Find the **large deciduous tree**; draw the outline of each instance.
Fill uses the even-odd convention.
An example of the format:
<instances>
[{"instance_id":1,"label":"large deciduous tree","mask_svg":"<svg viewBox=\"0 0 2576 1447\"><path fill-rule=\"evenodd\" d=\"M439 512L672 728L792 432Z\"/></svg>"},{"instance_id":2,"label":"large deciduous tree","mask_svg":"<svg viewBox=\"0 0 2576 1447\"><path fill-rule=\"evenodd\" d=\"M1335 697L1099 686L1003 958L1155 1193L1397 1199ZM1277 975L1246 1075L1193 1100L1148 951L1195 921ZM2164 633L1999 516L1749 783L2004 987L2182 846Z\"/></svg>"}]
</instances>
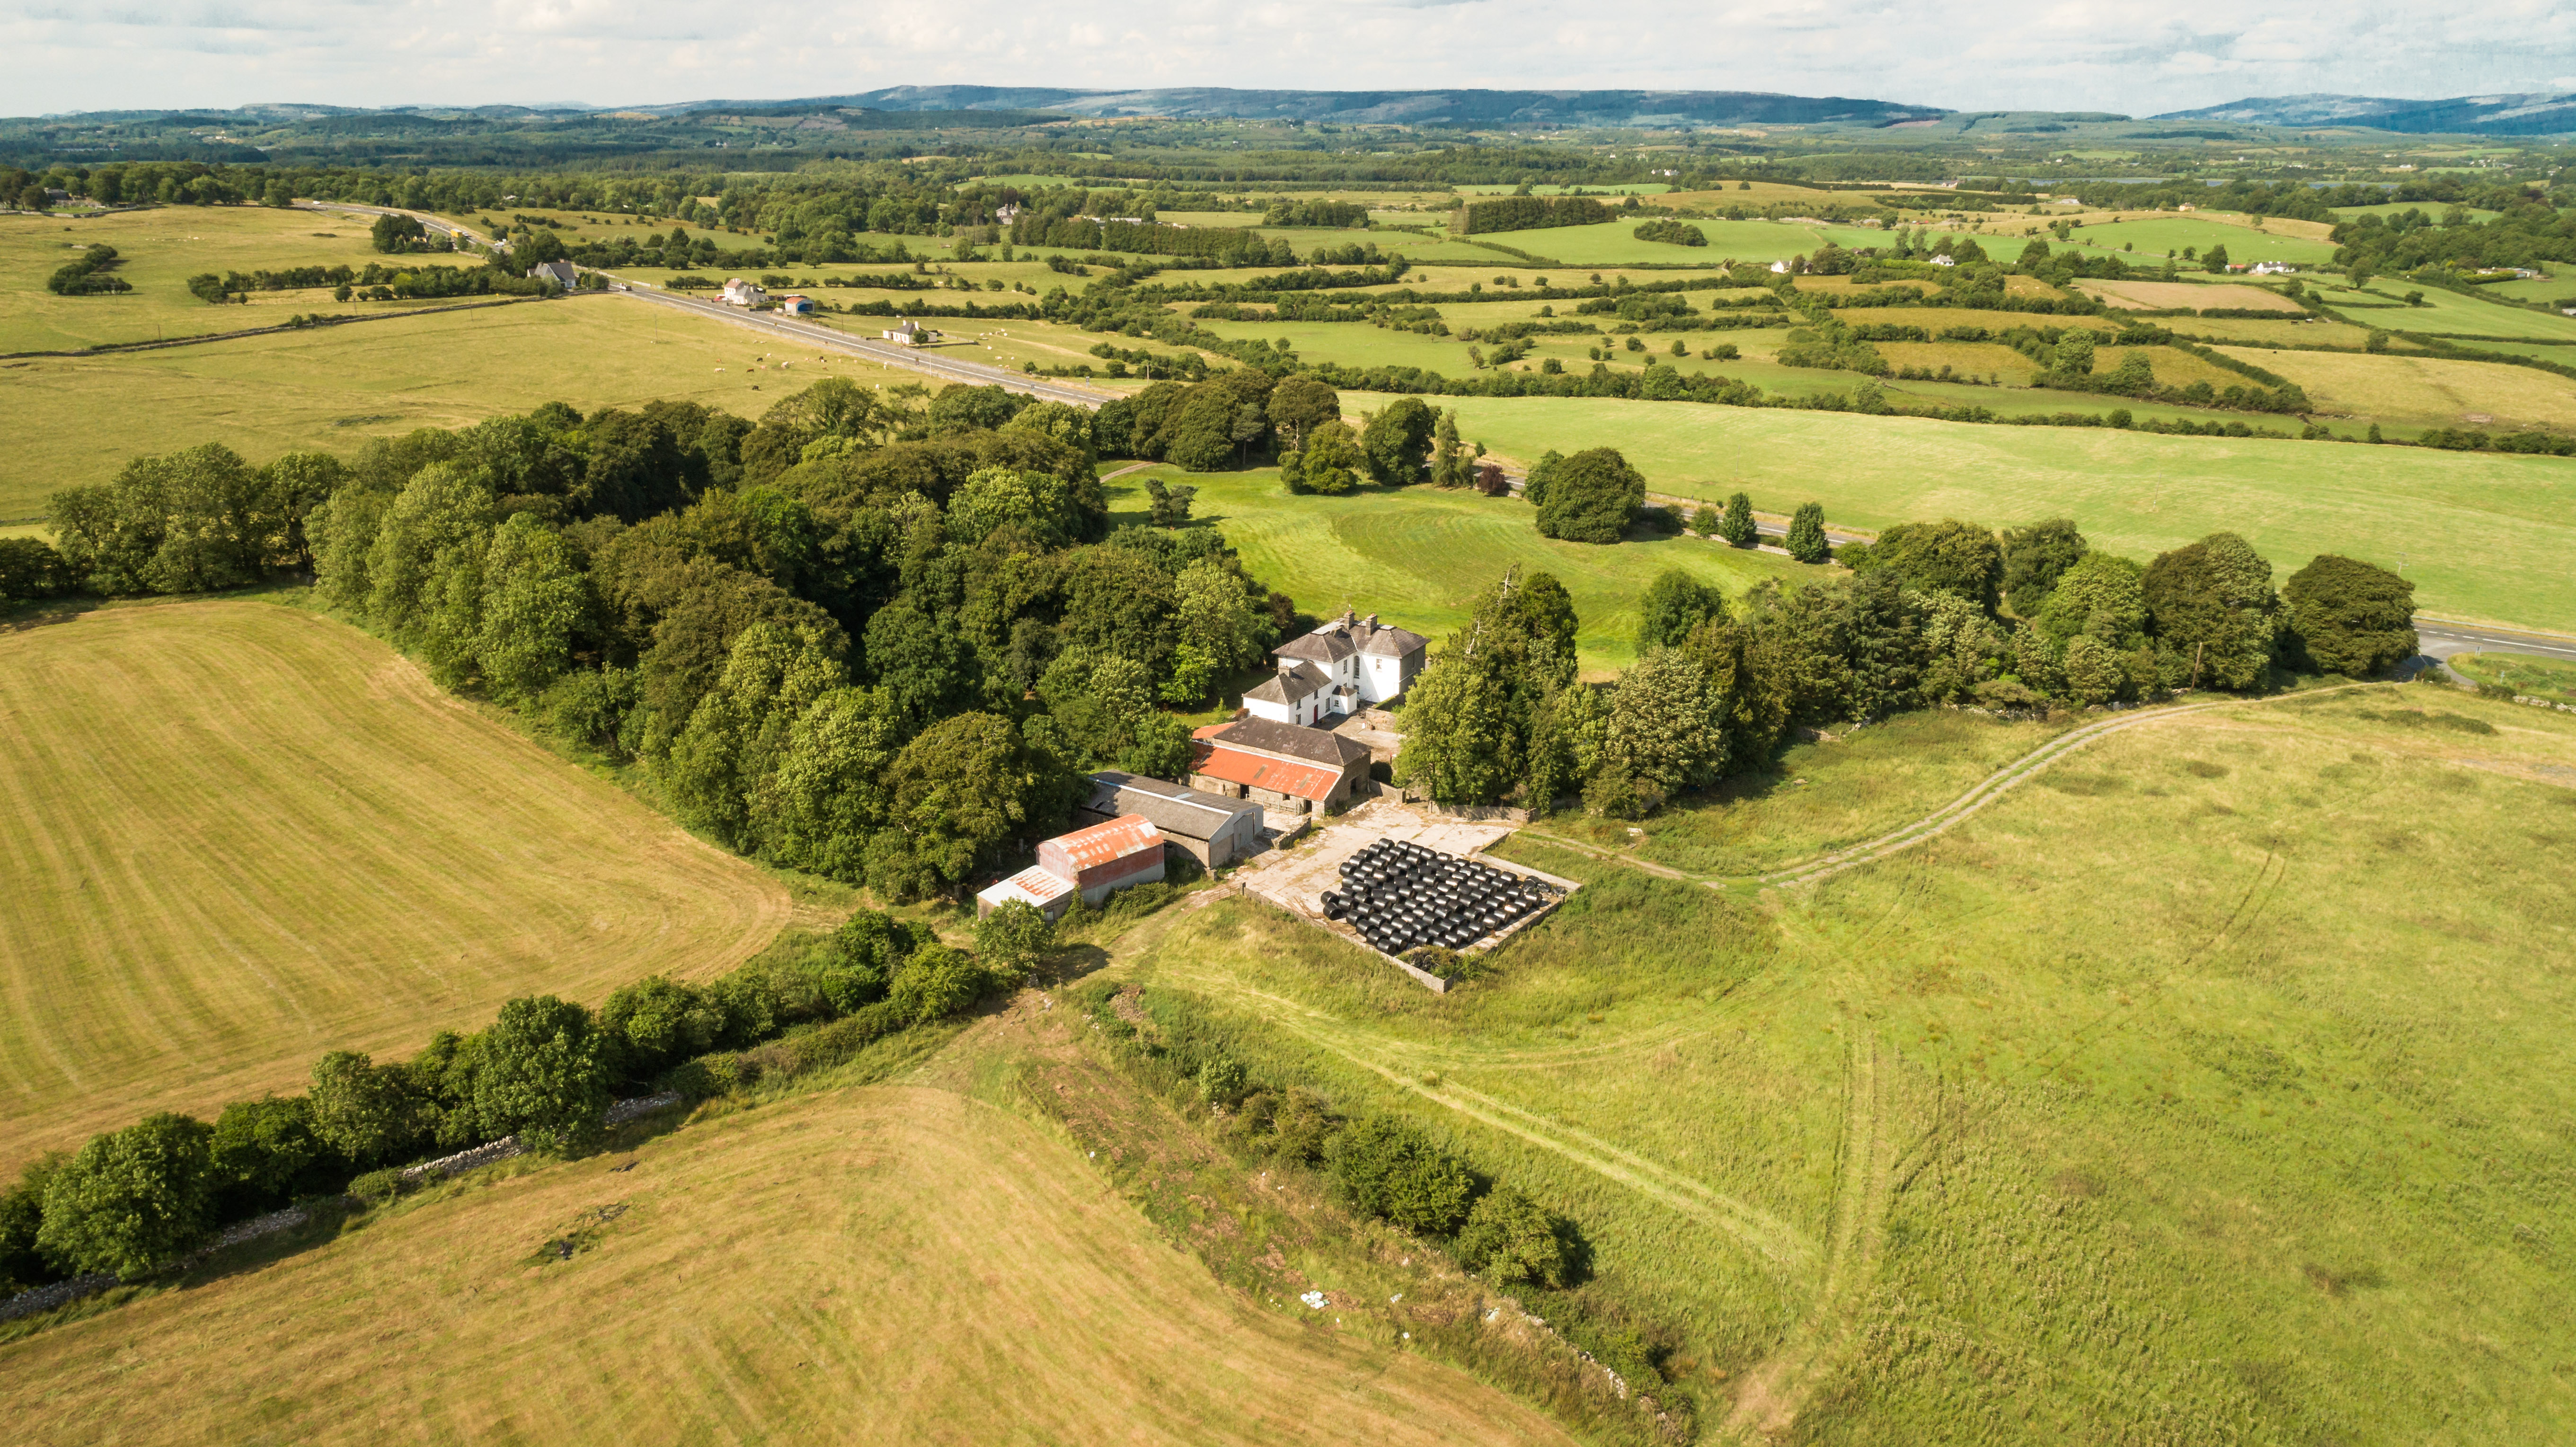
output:
<instances>
[{"instance_id":1,"label":"large deciduous tree","mask_svg":"<svg viewBox=\"0 0 2576 1447\"><path fill-rule=\"evenodd\" d=\"M602 1043L587 1009L548 995L506 1001L494 1025L481 1038L473 1104L485 1133L513 1135L532 1150L556 1154L596 1137L609 1103L609 1062L603 1058Z\"/></svg>"},{"instance_id":2,"label":"large deciduous tree","mask_svg":"<svg viewBox=\"0 0 2576 1447\"><path fill-rule=\"evenodd\" d=\"M210 1127L185 1116L161 1112L120 1131L93 1138L47 1181L38 1246L45 1256L66 1272L111 1272L128 1281L137 1280L195 1246L204 1237L213 1200Z\"/></svg>"},{"instance_id":3,"label":"large deciduous tree","mask_svg":"<svg viewBox=\"0 0 2576 1447\"><path fill-rule=\"evenodd\" d=\"M2414 655L2420 643L2412 622L2413 583L2397 574L2362 561L2335 555L2320 555L2289 580L2281 592L2292 624L2308 659L2321 671L2357 678L2373 677Z\"/></svg>"},{"instance_id":4,"label":"large deciduous tree","mask_svg":"<svg viewBox=\"0 0 2576 1447\"><path fill-rule=\"evenodd\" d=\"M1538 508L1537 525L1542 535L1563 540L1600 544L1618 543L1644 502L1645 479L1616 449L1595 447L1565 458L1552 467Z\"/></svg>"}]
</instances>

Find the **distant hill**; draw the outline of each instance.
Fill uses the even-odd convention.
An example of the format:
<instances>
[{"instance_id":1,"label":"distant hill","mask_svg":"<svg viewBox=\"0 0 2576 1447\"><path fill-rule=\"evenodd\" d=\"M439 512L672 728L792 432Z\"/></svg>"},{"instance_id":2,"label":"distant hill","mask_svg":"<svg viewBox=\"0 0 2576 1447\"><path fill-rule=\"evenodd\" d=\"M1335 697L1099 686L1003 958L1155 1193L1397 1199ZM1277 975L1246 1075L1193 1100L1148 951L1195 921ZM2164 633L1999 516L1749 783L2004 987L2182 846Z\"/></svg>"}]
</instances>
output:
<instances>
[{"instance_id":1,"label":"distant hill","mask_svg":"<svg viewBox=\"0 0 2576 1447\"><path fill-rule=\"evenodd\" d=\"M1947 110L1877 100L1719 91L1555 90L1306 91L1181 88L1120 91L978 86L904 86L850 95L814 98L805 103L890 111L1040 110L1095 117L1292 119L1312 122L1494 125L1539 124L1597 126L1857 123L1871 125L1938 118ZM746 102L720 101L651 108L670 112L734 108ZM776 108L789 102L763 101L750 104Z\"/></svg>"},{"instance_id":2,"label":"distant hill","mask_svg":"<svg viewBox=\"0 0 2576 1447\"><path fill-rule=\"evenodd\" d=\"M2409 134L2446 133L2506 135L2540 135L2576 132L2576 94L2531 93L2491 95L2434 100L2318 94L2246 99L2223 105L2156 116L2152 120L2214 121L2285 126L2355 126Z\"/></svg>"}]
</instances>

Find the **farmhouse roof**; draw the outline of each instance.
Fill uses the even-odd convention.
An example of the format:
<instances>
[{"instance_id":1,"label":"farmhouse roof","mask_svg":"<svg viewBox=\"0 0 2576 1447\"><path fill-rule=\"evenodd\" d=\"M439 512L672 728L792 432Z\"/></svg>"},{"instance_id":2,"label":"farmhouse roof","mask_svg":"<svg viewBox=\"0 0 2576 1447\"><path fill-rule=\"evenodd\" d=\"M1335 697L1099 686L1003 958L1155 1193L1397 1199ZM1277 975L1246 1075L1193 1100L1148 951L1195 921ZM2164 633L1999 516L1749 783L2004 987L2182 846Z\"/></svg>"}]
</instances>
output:
<instances>
[{"instance_id":1,"label":"farmhouse roof","mask_svg":"<svg viewBox=\"0 0 2576 1447\"><path fill-rule=\"evenodd\" d=\"M1267 754L1282 759L1318 764L1339 772L1370 760L1368 747L1329 731L1296 726L1258 718L1247 718L1233 723L1206 737L1206 744L1221 752L1231 750Z\"/></svg>"},{"instance_id":2,"label":"farmhouse roof","mask_svg":"<svg viewBox=\"0 0 2576 1447\"><path fill-rule=\"evenodd\" d=\"M1054 838L1047 842L1063 852L1066 861L1078 870L1089 870L1162 846L1163 839L1153 822L1142 814L1123 814L1116 818Z\"/></svg>"},{"instance_id":3,"label":"farmhouse roof","mask_svg":"<svg viewBox=\"0 0 2576 1447\"><path fill-rule=\"evenodd\" d=\"M1302 659L1329 665L1356 654L1403 657L1428 645L1425 637L1381 622L1374 613L1363 618L1348 610L1342 616L1297 639L1281 645L1275 652L1281 660Z\"/></svg>"},{"instance_id":4,"label":"farmhouse roof","mask_svg":"<svg viewBox=\"0 0 2576 1447\"><path fill-rule=\"evenodd\" d=\"M1306 662L1299 661L1243 694L1246 699L1285 704L1295 703L1329 687L1331 682L1327 675Z\"/></svg>"},{"instance_id":5,"label":"farmhouse roof","mask_svg":"<svg viewBox=\"0 0 2576 1447\"><path fill-rule=\"evenodd\" d=\"M1153 778L1117 771L1103 771L1091 775L1094 791L1089 807L1096 812L1140 815L1152 821L1165 835L1204 842L1219 836L1244 814L1260 814L1260 806Z\"/></svg>"}]
</instances>

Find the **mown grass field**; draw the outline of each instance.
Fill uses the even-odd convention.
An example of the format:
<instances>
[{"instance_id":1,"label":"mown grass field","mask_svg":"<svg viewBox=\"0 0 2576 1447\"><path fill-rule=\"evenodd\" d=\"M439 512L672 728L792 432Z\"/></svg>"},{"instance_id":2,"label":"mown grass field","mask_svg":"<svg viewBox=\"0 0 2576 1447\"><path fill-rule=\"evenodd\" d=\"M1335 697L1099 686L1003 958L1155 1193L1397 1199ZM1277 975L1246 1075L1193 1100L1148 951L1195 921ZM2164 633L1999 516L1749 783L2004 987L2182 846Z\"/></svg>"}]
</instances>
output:
<instances>
[{"instance_id":1,"label":"mown grass field","mask_svg":"<svg viewBox=\"0 0 2576 1447\"><path fill-rule=\"evenodd\" d=\"M16 214L0 216L0 352L63 350L284 324L293 313L354 316L440 305L436 302L335 302L329 289L252 293L248 305L210 305L188 291L187 278L202 273L345 265L361 271L369 262L402 265L406 260L374 252L366 218L254 207L166 207L73 220ZM58 296L45 289L50 274L97 243L116 247L119 263L109 271L135 288L123 294ZM443 254L411 258L411 263L480 267L481 258Z\"/></svg>"},{"instance_id":2,"label":"mown grass field","mask_svg":"<svg viewBox=\"0 0 2576 1447\"><path fill-rule=\"evenodd\" d=\"M2224 351L2297 382L2324 413L2441 427L2472 426L2494 431L2538 427L2564 431L2576 427L2576 380L2531 368L2494 363L2384 354L2290 351L2230 347Z\"/></svg>"},{"instance_id":3,"label":"mown grass field","mask_svg":"<svg viewBox=\"0 0 2576 1447\"><path fill-rule=\"evenodd\" d=\"M405 1204L328 1243L0 1348L0 1401L27 1440L145 1443L743 1442L1562 1443L1572 1440L1540 1415L1458 1372L1305 1311L1254 1306L1161 1238L1062 1136L1025 1115L950 1089L899 1083L815 1094L679 1129L610 1159L599 1156L475 1179ZM540 1264L537 1252L608 1209L571 1259Z\"/></svg>"},{"instance_id":4,"label":"mown grass field","mask_svg":"<svg viewBox=\"0 0 2576 1447\"><path fill-rule=\"evenodd\" d=\"M46 496L61 488L107 481L126 460L217 440L257 463L293 449L353 453L370 436L396 435L423 426L454 427L560 399L584 411L665 399L695 401L755 417L800 382L801 374L767 375L745 371L776 342L629 299L584 298L406 318L106 357L37 359L2 370L23 440L0 458L0 521L41 517ZM890 371L850 360L837 364L847 374L880 379Z\"/></svg>"},{"instance_id":5,"label":"mown grass field","mask_svg":"<svg viewBox=\"0 0 2576 1447\"><path fill-rule=\"evenodd\" d=\"M296 1087L316 1057L338 1047L409 1055L439 1028L478 1028L507 997L547 991L589 1003L645 974L712 975L760 950L789 918L787 891L744 862L682 833L648 808L455 700L382 643L314 613L265 601L213 601L112 608L0 635L0 860L9 907L0 960L0 1170L159 1108L210 1114L229 1101Z\"/></svg>"},{"instance_id":6,"label":"mown grass field","mask_svg":"<svg viewBox=\"0 0 2576 1447\"><path fill-rule=\"evenodd\" d=\"M1368 488L1342 499L1288 494L1272 468L1199 475L1158 468L1125 474L1106 485L1117 521L1145 522L1144 483L1150 475L1198 487L1193 518L1215 524L1241 553L1246 570L1317 618L1336 615L1347 606L1438 640L1463 623L1473 599L1512 566L1553 573L1569 589L1580 621L1579 647L1586 672L1604 674L1633 660L1638 600L1657 574L1680 567L1733 596L1770 577L1795 578L1815 571L1785 558L1685 536L1594 545L1549 540L1536 532L1534 509L1522 501L1420 486L1393 491Z\"/></svg>"},{"instance_id":7,"label":"mown grass field","mask_svg":"<svg viewBox=\"0 0 2576 1447\"><path fill-rule=\"evenodd\" d=\"M1479 979L1441 998L1275 912L1227 903L1178 918L1109 968L1209 1003L1255 1078L1319 1081L1344 1111L1405 1114L1576 1221L1592 1251L1598 1293L1628 1305L1709 1428L1811 1443L2306 1441L2407 1444L2561 1440L2576 1429L2559 1316L2576 1267L2556 1244L2574 1154L2562 1131L2576 1058L2557 1023L2575 1002L2576 890L2555 861L2576 839L2576 720L2435 690L2384 688L2228 707L2102 739L1926 846L1789 895L1737 896L1651 877L1519 836L1506 853L1590 884ZM1964 740L1955 764L1902 782L1928 811L1992 750ZM1737 805L1796 832L1803 801L1778 794ZM1901 802L1887 796L1849 820L1864 833Z\"/></svg>"},{"instance_id":8,"label":"mown grass field","mask_svg":"<svg viewBox=\"0 0 2576 1447\"><path fill-rule=\"evenodd\" d=\"M1864 528L1951 516L2001 527L2069 515L2095 544L2143 559L2219 529L2242 533L2286 576L2319 553L2336 552L2398 566L2418 585L2417 606L2471 620L2576 628L2576 582L2562 562L2576 542L2576 464L2566 460L2286 441L2167 437L2110 430L1959 425L1899 418L1588 399L1455 399L1462 436L1524 462L1551 448L1619 447L1659 492L1717 500L1743 487L1759 509L1786 513L1807 500L1823 501L1830 521ZM1382 405L1354 393L1348 411Z\"/></svg>"},{"instance_id":9,"label":"mown grass field","mask_svg":"<svg viewBox=\"0 0 2576 1447\"><path fill-rule=\"evenodd\" d=\"M2075 282L2076 289L2118 305L2126 304L2142 310L2165 308L2275 310L2294 316L2303 311L2297 302L2264 288L2253 286L2218 286L2178 281L2103 280Z\"/></svg>"}]
</instances>

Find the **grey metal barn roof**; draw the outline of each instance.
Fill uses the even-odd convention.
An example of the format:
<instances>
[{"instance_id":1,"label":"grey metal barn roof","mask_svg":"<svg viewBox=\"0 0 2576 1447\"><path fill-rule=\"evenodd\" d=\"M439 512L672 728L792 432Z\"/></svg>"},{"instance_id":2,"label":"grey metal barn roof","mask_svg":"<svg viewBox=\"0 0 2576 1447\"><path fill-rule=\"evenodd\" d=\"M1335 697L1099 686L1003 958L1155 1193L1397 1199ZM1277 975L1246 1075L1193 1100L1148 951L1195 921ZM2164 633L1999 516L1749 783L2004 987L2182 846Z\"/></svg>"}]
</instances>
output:
<instances>
[{"instance_id":1,"label":"grey metal barn roof","mask_svg":"<svg viewBox=\"0 0 2576 1447\"><path fill-rule=\"evenodd\" d=\"M1225 832L1241 815L1261 815L1261 805L1232 799L1161 780L1117 771L1102 771L1091 775L1094 787L1088 807L1100 813L1142 815L1166 834L1205 842Z\"/></svg>"}]
</instances>

